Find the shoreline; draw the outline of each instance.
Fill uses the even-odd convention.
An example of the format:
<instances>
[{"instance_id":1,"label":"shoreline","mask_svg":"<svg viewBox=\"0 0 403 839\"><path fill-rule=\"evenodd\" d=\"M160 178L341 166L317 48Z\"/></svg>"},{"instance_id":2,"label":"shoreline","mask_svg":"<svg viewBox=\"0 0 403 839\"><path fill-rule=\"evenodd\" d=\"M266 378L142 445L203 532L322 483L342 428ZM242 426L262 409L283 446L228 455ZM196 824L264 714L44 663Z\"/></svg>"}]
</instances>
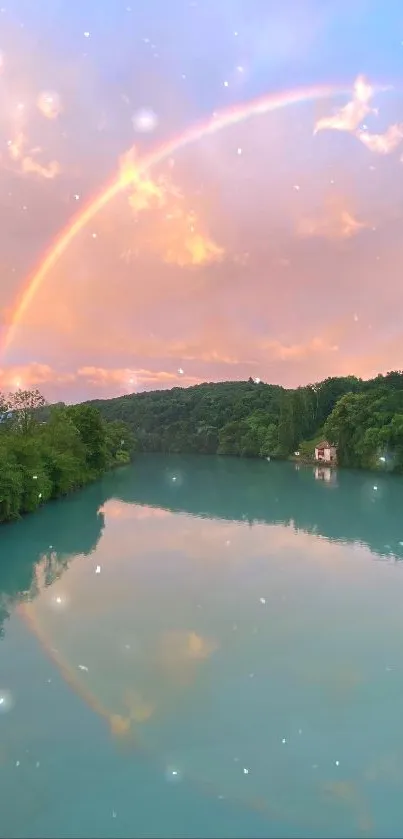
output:
<instances>
[{"instance_id":1,"label":"shoreline","mask_svg":"<svg viewBox=\"0 0 403 839\"><path fill-rule=\"evenodd\" d=\"M0 521L0 527L22 521L26 518L45 508L48 504L70 498L87 487L97 483L110 474L120 469L129 467L134 465L138 456L144 457L156 455L166 457L177 457L189 455L193 457L235 458L240 461L261 461L292 464L307 468L322 468L334 473L340 470L372 474L380 474L395 475L395 477L403 477L401 474L379 469L344 467L337 463L318 461L302 456L290 455L286 458L262 457L241 457L237 455L196 452L137 451L135 457L126 463L114 463L108 469L68 492L49 499L40 504L33 510L24 512L18 516Z\"/></svg>"}]
</instances>

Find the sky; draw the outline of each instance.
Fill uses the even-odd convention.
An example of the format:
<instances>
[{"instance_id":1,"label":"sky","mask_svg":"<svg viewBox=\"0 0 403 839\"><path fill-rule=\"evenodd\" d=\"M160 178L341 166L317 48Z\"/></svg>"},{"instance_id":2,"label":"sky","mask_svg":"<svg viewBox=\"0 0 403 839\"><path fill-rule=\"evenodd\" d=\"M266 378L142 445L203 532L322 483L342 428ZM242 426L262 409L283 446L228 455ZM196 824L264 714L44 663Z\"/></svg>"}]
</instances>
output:
<instances>
[{"instance_id":1,"label":"sky","mask_svg":"<svg viewBox=\"0 0 403 839\"><path fill-rule=\"evenodd\" d=\"M403 8L399 0L281 0L163 0L80 0L80 4L59 0L4 0L0 15L0 391L37 387L48 400L76 401L210 381L256 379L293 388L334 375L354 374L365 378L402 367L403 243Z\"/></svg>"}]
</instances>

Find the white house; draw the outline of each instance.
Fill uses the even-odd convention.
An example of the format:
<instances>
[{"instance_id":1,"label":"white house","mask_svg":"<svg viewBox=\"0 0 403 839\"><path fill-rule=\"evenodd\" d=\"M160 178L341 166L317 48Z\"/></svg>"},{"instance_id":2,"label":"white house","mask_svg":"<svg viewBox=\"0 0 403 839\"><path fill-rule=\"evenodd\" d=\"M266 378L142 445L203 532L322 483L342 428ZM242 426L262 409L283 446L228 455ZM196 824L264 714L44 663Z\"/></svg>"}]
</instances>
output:
<instances>
[{"instance_id":1,"label":"white house","mask_svg":"<svg viewBox=\"0 0 403 839\"><path fill-rule=\"evenodd\" d=\"M315 460L328 463L332 463L336 462L337 458L337 451L336 447L327 441L323 440L316 445L315 450Z\"/></svg>"}]
</instances>

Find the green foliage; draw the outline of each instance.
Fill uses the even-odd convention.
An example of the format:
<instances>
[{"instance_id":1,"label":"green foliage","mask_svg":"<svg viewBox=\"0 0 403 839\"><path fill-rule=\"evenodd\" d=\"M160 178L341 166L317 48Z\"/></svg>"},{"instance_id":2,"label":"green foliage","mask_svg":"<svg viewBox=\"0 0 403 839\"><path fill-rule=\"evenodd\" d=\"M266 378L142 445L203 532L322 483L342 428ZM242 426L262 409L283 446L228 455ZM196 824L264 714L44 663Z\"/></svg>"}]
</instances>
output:
<instances>
[{"instance_id":1,"label":"green foliage","mask_svg":"<svg viewBox=\"0 0 403 839\"><path fill-rule=\"evenodd\" d=\"M105 441L106 451L106 457L107 465L110 466L116 463L124 464L129 462L137 447L137 442L133 432L126 424L120 420L114 420L104 424L106 435Z\"/></svg>"},{"instance_id":2,"label":"green foliage","mask_svg":"<svg viewBox=\"0 0 403 839\"><path fill-rule=\"evenodd\" d=\"M244 456L259 456L268 428L277 420L279 395L286 392L280 387L249 382L226 382L215 384L204 384L188 388L174 388L169 391L157 391L89 403L100 410L103 417L108 421L123 420L129 425L138 441L140 450L147 452L158 451L169 453L179 453L184 452L210 454L219 452ZM223 429L230 423L230 428Z\"/></svg>"},{"instance_id":3,"label":"green foliage","mask_svg":"<svg viewBox=\"0 0 403 839\"><path fill-rule=\"evenodd\" d=\"M25 513L32 512L45 502L73 491L101 474L105 469L128 462L136 447L135 438L130 428L122 421L106 423L94 406L85 405L68 408L59 405L54 407L45 406L45 401L39 392L20 391L6 398L0 395L0 522L13 520ZM43 419L45 407L47 420Z\"/></svg>"},{"instance_id":4,"label":"green foliage","mask_svg":"<svg viewBox=\"0 0 403 839\"><path fill-rule=\"evenodd\" d=\"M368 387L359 394L347 394L338 401L325 423L325 434L335 440L338 445L338 458L341 465L359 468L383 468L403 473L403 374L391 373L384 377L379 377L367 383Z\"/></svg>"},{"instance_id":5,"label":"green foliage","mask_svg":"<svg viewBox=\"0 0 403 839\"><path fill-rule=\"evenodd\" d=\"M297 449L303 458L313 458L315 443L327 436L338 446L338 460L342 465L367 468L387 468L403 472L403 372L392 372L366 382L353 376L330 377L321 382L290 390L250 380L246 382L227 382L132 395L88 404L99 409L105 420L126 422L137 437L141 451L175 453L188 452L253 457L287 458Z\"/></svg>"},{"instance_id":6,"label":"green foliage","mask_svg":"<svg viewBox=\"0 0 403 839\"><path fill-rule=\"evenodd\" d=\"M36 421L35 412L39 409L44 407L46 403L44 398L38 390L23 390L19 389L14 393L9 395L6 404L7 409L13 413L13 420L17 425L22 434L27 435L30 431Z\"/></svg>"},{"instance_id":7,"label":"green foliage","mask_svg":"<svg viewBox=\"0 0 403 839\"><path fill-rule=\"evenodd\" d=\"M56 406L47 406L39 391L21 391L9 397L0 395L0 521L8 521L33 510L46 501L71 492L116 465L128 463L137 449L147 452L222 454L243 457L287 458L297 449L303 458L311 458L318 439L326 437L337 446L339 464L356 468L379 468L403 473L403 372L396 371L365 381L352 377L331 377L321 382L291 390L252 381L204 384L193 387L151 392L67 407L61 403Z\"/></svg>"},{"instance_id":8,"label":"green foliage","mask_svg":"<svg viewBox=\"0 0 403 839\"><path fill-rule=\"evenodd\" d=\"M106 427L99 412L94 406L87 404L81 404L66 409L68 418L72 421L74 427L77 431L83 444L85 453L85 458L88 469L96 475L101 473L106 469L107 463Z\"/></svg>"},{"instance_id":9,"label":"green foliage","mask_svg":"<svg viewBox=\"0 0 403 839\"><path fill-rule=\"evenodd\" d=\"M315 446L326 437L323 427L317 431L313 437L307 440L303 440L298 444L298 448L300 455L303 460L309 460L314 458Z\"/></svg>"},{"instance_id":10,"label":"green foliage","mask_svg":"<svg viewBox=\"0 0 403 839\"><path fill-rule=\"evenodd\" d=\"M0 521L6 521L18 518L22 506L23 486L23 477L21 468L18 468L12 453L4 444L3 439L0 448Z\"/></svg>"}]
</instances>

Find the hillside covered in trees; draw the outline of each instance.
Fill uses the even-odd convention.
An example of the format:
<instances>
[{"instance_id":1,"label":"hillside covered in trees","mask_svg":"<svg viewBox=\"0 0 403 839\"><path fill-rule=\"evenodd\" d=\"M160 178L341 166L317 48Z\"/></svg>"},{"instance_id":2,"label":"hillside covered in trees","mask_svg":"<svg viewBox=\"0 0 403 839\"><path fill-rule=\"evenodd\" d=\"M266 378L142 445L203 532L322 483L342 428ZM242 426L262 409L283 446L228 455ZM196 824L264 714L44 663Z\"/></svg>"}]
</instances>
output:
<instances>
[{"instance_id":1,"label":"hillside covered in trees","mask_svg":"<svg viewBox=\"0 0 403 839\"><path fill-rule=\"evenodd\" d=\"M117 464L128 463L135 449L148 452L214 454L285 459L298 450L302 459L309 459L319 438L324 436L337 445L339 465L357 468L374 468L403 473L403 372L392 372L366 381L351 376L328 378L322 382L291 390L257 381L208 383L186 388L132 394L114 399L93 401L73 406L47 406L39 391L22 391L0 398L0 522L11 520L35 509L47 500L65 495L95 479Z\"/></svg>"},{"instance_id":2,"label":"hillside covered in trees","mask_svg":"<svg viewBox=\"0 0 403 839\"><path fill-rule=\"evenodd\" d=\"M46 501L65 495L99 477L106 471L116 465L129 462L132 452L135 448L135 439L129 428L119 420L105 422L100 413L94 406L88 405L46 407L44 399L38 391L19 391L6 397L0 395L0 522L10 521L36 509Z\"/></svg>"},{"instance_id":3,"label":"hillside covered in trees","mask_svg":"<svg viewBox=\"0 0 403 839\"><path fill-rule=\"evenodd\" d=\"M120 420L129 424L143 452L224 454L245 457L287 458L297 450L307 459L312 455L315 442L324 435L337 445L339 465L362 468L386 468L392 471L403 472L403 371L381 375L366 381L353 376L328 378L321 382L291 390L257 381L208 383L186 388L148 392L88 403L97 408L107 421Z\"/></svg>"}]
</instances>

